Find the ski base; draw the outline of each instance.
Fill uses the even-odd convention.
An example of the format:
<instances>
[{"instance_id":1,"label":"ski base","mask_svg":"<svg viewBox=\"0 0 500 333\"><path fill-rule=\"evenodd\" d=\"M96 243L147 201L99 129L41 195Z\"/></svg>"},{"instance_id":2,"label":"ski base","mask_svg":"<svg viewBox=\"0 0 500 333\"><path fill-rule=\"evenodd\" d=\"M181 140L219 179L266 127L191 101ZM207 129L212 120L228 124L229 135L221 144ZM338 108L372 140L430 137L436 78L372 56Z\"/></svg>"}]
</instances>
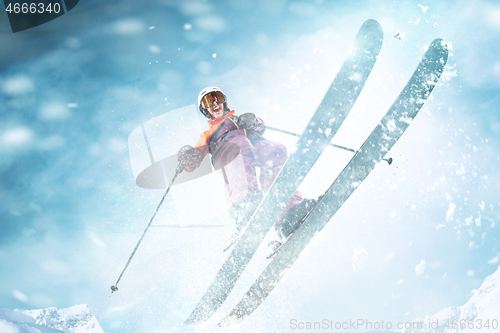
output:
<instances>
[{"instance_id":1,"label":"ski base","mask_svg":"<svg viewBox=\"0 0 500 333\"><path fill-rule=\"evenodd\" d=\"M412 77L384 117L318 203L304 223L280 248L272 261L229 314L218 325L224 327L233 325L240 322L252 313L262 303L318 232L325 226L354 191L382 159L402 135L421 108L437 83L446 63L448 54L446 43L441 39L435 39L423 57Z\"/></svg>"}]
</instances>

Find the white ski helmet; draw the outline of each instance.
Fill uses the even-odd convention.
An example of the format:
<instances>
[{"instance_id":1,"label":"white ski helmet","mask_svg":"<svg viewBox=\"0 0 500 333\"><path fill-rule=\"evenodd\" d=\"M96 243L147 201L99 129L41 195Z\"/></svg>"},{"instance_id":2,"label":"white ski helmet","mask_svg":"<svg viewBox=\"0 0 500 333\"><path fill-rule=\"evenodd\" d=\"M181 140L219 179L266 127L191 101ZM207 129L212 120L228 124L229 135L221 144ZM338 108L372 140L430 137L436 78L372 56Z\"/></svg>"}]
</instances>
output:
<instances>
[{"instance_id":1,"label":"white ski helmet","mask_svg":"<svg viewBox=\"0 0 500 333\"><path fill-rule=\"evenodd\" d=\"M214 86L210 86L201 90L201 91L198 96L198 106L200 111L206 118L211 119L213 118L208 111L202 104L202 100L204 96L210 93L215 92L219 92L223 95L224 99L224 114L226 114L230 111L227 105L227 98L223 91L219 88Z\"/></svg>"}]
</instances>

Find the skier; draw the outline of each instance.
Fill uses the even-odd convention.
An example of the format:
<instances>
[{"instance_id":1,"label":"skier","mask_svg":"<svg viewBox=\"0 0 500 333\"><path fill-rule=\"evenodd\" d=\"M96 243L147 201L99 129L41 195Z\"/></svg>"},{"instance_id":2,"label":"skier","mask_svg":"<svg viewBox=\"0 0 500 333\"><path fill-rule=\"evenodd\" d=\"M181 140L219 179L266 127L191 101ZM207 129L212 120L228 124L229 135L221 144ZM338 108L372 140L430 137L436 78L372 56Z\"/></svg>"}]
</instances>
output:
<instances>
[{"instance_id":1,"label":"skier","mask_svg":"<svg viewBox=\"0 0 500 333\"><path fill-rule=\"evenodd\" d=\"M212 154L212 163L216 169L221 171L225 182L226 198L231 206L229 210L230 216L235 220L238 233L246 225L263 197L263 191L269 188L287 159L287 152L285 146L277 142L264 139L262 135L265 129L259 126L263 121L252 113L246 113L236 116L234 111L229 109L226 96L219 88L211 86L203 89L198 96L198 109L208 119L209 129L201 134L200 138L194 147L187 145L179 149L178 160L184 164L184 171L191 172L197 168L208 153ZM298 190L288 203L274 226L282 242L300 226L303 218L317 201L312 199L304 199ZM256 167L260 167L260 176L257 178Z\"/></svg>"}]
</instances>

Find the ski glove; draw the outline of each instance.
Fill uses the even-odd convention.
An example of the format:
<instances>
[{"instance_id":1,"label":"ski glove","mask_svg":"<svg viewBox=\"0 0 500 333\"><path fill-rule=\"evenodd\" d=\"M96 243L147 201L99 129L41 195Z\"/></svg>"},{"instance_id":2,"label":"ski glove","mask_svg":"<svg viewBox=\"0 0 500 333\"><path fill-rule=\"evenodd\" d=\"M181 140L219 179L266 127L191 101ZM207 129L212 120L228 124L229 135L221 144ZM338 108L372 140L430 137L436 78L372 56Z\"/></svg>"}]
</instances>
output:
<instances>
[{"instance_id":1,"label":"ski glove","mask_svg":"<svg viewBox=\"0 0 500 333\"><path fill-rule=\"evenodd\" d=\"M188 172L191 172L198 167L199 161L199 155L198 150L188 145L184 145L186 146L181 147L178 152L178 161L184 164L184 170Z\"/></svg>"},{"instance_id":2,"label":"ski glove","mask_svg":"<svg viewBox=\"0 0 500 333\"><path fill-rule=\"evenodd\" d=\"M258 122L256 117L254 113L244 113L238 117L238 126L243 129L251 130L256 128Z\"/></svg>"}]
</instances>

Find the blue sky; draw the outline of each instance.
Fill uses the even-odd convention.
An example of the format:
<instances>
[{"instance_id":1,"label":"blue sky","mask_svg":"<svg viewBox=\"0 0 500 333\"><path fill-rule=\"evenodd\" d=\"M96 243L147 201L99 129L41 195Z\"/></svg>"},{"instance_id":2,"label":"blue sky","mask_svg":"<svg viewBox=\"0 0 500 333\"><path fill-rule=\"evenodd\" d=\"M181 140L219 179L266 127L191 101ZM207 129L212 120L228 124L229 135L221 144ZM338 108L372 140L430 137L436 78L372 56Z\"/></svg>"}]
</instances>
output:
<instances>
[{"instance_id":1,"label":"blue sky","mask_svg":"<svg viewBox=\"0 0 500 333\"><path fill-rule=\"evenodd\" d=\"M196 103L197 93L207 85L222 86L237 113L255 112L270 125L301 133L340 66L359 27L369 17L379 21L384 31L384 43L378 60L352 112L333 142L358 148L400 92L433 38L442 37L450 44L450 57L443 77L419 115L389 154L395 162L377 167L300 258L261 307L238 328L243 332L290 330L290 319L306 321L358 319L405 321L432 314L445 307L464 304L486 276L497 270L500 251L498 243L500 120L499 108L500 62L497 58L500 33L500 6L493 1L442 1L438 3L414 1L167 1L83 1L69 13L56 20L24 32L12 34L5 15L0 18L2 57L0 72L0 308L32 309L53 306L62 308L81 303L90 304L105 332L218 331L213 326L243 293L262 263L254 262L227 303L207 326L195 328L181 326L224 260L222 251L234 229L228 220L221 217L225 228L201 229L151 228L122 281L118 292L109 298L109 288L116 280L164 192L136 187L127 142L130 133L143 123L174 110ZM225 200L212 194L219 181L214 176L209 187L192 182L183 189L207 199L194 199L180 190L173 191L158 216L156 224L179 224L182 207L209 207ZM310 197L319 195L348 161L349 153L329 150L301 186L303 194ZM268 132L268 137L293 147L293 138ZM171 138L164 144L174 146L194 143ZM404 39L393 38L397 32L404 32ZM360 261L352 260L356 252Z\"/></svg>"}]
</instances>

